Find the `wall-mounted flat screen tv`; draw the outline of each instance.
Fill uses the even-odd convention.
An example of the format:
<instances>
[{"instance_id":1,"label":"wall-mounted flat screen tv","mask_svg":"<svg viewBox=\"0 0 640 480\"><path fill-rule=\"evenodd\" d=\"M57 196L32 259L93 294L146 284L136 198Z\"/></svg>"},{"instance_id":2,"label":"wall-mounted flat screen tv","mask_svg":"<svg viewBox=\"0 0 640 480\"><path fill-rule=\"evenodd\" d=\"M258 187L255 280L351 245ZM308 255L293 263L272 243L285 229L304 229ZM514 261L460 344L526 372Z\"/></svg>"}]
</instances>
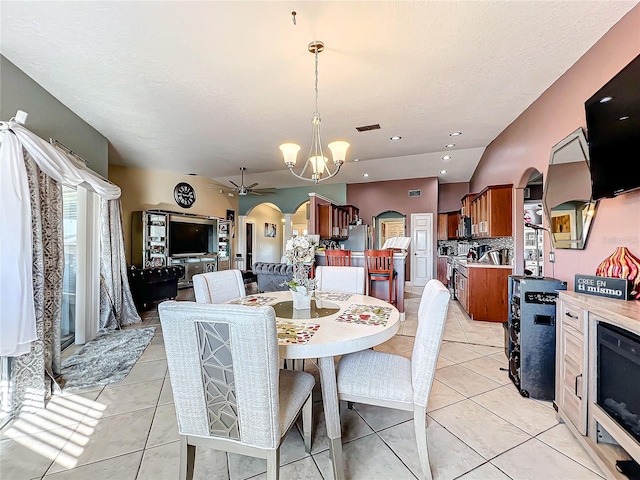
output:
<instances>
[{"instance_id":1,"label":"wall-mounted flat screen tv","mask_svg":"<svg viewBox=\"0 0 640 480\"><path fill-rule=\"evenodd\" d=\"M194 254L203 254L211 251L211 241L213 233L213 225L172 221L170 223L169 249L171 256Z\"/></svg>"},{"instance_id":2,"label":"wall-mounted flat screen tv","mask_svg":"<svg viewBox=\"0 0 640 480\"><path fill-rule=\"evenodd\" d=\"M593 199L611 197L640 187L640 54L585 103Z\"/></svg>"}]
</instances>

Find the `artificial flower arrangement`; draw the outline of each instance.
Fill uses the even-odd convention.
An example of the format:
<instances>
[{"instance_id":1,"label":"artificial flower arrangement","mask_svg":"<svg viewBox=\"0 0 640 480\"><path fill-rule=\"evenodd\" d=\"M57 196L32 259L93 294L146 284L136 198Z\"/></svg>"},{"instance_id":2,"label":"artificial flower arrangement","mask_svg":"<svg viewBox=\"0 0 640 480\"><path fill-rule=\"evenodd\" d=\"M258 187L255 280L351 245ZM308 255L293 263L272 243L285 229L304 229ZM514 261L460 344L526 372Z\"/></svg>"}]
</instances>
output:
<instances>
[{"instance_id":1,"label":"artificial flower arrangement","mask_svg":"<svg viewBox=\"0 0 640 480\"><path fill-rule=\"evenodd\" d=\"M293 265L293 278L288 282L284 282L281 286L288 286L290 290L298 292L305 295L315 289L315 280L309 278L310 269L311 265L315 259L316 242L310 237L302 235L293 237L286 242L285 251L285 256L289 264Z\"/></svg>"}]
</instances>

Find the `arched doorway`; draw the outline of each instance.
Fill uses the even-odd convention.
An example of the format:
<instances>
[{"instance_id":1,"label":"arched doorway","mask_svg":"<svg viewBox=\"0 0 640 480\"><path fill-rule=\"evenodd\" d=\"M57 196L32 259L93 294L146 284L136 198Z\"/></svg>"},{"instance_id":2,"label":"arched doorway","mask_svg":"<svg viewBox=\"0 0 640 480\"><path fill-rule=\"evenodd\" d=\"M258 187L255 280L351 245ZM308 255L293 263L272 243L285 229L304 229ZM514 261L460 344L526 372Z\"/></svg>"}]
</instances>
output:
<instances>
[{"instance_id":1,"label":"arched doorway","mask_svg":"<svg viewBox=\"0 0 640 480\"><path fill-rule=\"evenodd\" d=\"M374 235L374 248L378 249L382 247L388 238L400 236L406 236L406 216L396 211L387 211L373 217Z\"/></svg>"}]
</instances>

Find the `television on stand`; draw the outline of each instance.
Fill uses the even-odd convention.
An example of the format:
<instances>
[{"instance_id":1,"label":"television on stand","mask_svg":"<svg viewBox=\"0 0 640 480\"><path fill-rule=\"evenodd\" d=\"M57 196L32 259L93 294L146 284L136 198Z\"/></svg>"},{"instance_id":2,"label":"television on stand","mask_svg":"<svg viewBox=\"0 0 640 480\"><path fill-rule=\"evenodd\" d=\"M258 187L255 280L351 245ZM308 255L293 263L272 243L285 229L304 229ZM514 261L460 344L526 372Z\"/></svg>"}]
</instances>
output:
<instances>
[{"instance_id":1,"label":"television on stand","mask_svg":"<svg viewBox=\"0 0 640 480\"><path fill-rule=\"evenodd\" d=\"M214 251L214 225L211 223L194 223L192 219L188 219L188 221L179 221L171 219L169 226L169 251L171 257L190 256L202 255Z\"/></svg>"},{"instance_id":2,"label":"television on stand","mask_svg":"<svg viewBox=\"0 0 640 480\"><path fill-rule=\"evenodd\" d=\"M640 54L589 99L585 103L593 200L614 196L640 188Z\"/></svg>"}]
</instances>

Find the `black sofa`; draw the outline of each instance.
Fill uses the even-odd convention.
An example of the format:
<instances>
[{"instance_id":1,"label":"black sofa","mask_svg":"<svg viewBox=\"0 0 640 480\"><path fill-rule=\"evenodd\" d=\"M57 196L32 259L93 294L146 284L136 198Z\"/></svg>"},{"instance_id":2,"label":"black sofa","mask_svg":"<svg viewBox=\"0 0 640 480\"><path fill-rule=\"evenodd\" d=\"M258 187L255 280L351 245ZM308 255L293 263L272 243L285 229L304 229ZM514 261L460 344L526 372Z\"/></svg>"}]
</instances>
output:
<instances>
[{"instance_id":1,"label":"black sofa","mask_svg":"<svg viewBox=\"0 0 640 480\"><path fill-rule=\"evenodd\" d=\"M138 269L133 266L129 269L128 276L133 297L136 307L140 310L145 310L151 308L155 301L177 297L178 286L178 280L185 275L184 267L180 265L166 267L155 267L142 269Z\"/></svg>"},{"instance_id":2,"label":"black sofa","mask_svg":"<svg viewBox=\"0 0 640 480\"><path fill-rule=\"evenodd\" d=\"M285 263L277 263L255 262L252 269L257 278L257 288L259 292L281 291L288 290L288 286L281 286L282 282L287 282L291 280L293 275L293 265L289 265Z\"/></svg>"}]
</instances>

